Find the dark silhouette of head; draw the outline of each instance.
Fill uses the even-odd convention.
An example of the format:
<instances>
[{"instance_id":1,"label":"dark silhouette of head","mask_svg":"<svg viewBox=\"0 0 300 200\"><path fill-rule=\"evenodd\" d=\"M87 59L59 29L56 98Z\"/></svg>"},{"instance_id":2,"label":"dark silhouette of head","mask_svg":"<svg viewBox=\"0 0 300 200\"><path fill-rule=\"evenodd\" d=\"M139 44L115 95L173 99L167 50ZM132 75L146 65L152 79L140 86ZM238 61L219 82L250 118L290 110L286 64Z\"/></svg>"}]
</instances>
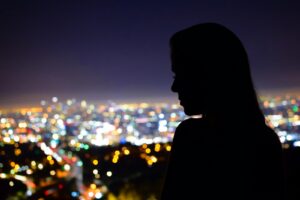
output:
<instances>
[{"instance_id":1,"label":"dark silhouette of head","mask_svg":"<svg viewBox=\"0 0 300 200\"><path fill-rule=\"evenodd\" d=\"M223 26L215 23L205 23L193 26L178 32L173 35L170 40L172 69L174 73L174 81L172 87L172 91L178 93L178 97L187 115L197 115L201 114L212 117L225 119L230 119L230 115L237 117L243 115L239 118L264 122L264 118L261 112L253 85L250 70L247 54L241 42L235 34Z\"/></svg>"}]
</instances>

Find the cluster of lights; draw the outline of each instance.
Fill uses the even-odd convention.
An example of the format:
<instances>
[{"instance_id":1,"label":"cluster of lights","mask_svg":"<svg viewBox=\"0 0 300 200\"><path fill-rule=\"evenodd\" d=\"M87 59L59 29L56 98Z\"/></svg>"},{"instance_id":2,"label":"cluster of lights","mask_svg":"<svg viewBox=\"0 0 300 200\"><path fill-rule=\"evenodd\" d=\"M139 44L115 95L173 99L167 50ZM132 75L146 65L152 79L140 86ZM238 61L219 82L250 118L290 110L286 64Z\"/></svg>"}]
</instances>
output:
<instances>
[{"instance_id":1,"label":"cluster of lights","mask_svg":"<svg viewBox=\"0 0 300 200\"><path fill-rule=\"evenodd\" d=\"M41 100L41 106L36 108L17 109L11 112L0 111L0 144L4 146L14 145L13 155L17 158L24 157L24 149L20 148L19 144L34 143L43 151L45 157L41 160L35 159L26 163L16 162L17 159L13 159L6 163L0 162L0 178L13 178L28 182L34 173L48 169L47 176L54 178L67 178L76 175L75 170L83 167L84 163L66 149L70 149L74 152L88 151L94 146L115 145L129 143L139 146L138 157L145 161L149 168L160 161L159 152L165 151L170 153L172 140L175 129L182 120L187 119L178 104L150 104L146 103L130 104L112 104L102 105L90 104L85 100L77 102L74 98L61 103L57 97L53 97L49 102ZM283 145L287 148L291 146L300 147L300 98L285 96L287 97L262 98L262 107L269 125L273 127L278 134ZM95 180L115 177L119 174L112 167L122 165L122 159L138 155L131 149L123 145L123 148L116 149L103 160L92 156L90 162ZM85 195L87 199L101 199L105 193L103 186L99 186L95 183L91 183ZM112 165L111 169L101 170L102 162L108 162ZM79 197L83 191L72 191L70 195L74 197ZM9 166L9 170L4 172L2 166ZM32 194L37 188L31 188L28 194ZM15 183L11 180L8 184L13 188ZM1 151L0 156L4 156L7 152ZM57 164L59 168L55 168Z\"/></svg>"},{"instance_id":2,"label":"cluster of lights","mask_svg":"<svg viewBox=\"0 0 300 200\"><path fill-rule=\"evenodd\" d=\"M265 114L268 123L277 133L282 143L284 148L289 148L291 144L295 147L299 147L300 135L300 98L289 96L283 96L285 97L277 96L279 97L267 98L262 98L262 108Z\"/></svg>"}]
</instances>

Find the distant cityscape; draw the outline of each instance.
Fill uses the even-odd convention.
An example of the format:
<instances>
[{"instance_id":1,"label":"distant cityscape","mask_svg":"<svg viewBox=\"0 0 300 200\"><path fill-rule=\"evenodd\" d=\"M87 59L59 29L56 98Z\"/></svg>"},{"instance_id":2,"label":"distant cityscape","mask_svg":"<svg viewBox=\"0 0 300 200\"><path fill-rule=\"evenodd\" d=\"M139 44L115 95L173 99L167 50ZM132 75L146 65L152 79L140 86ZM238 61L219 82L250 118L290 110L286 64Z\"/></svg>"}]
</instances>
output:
<instances>
[{"instance_id":1,"label":"distant cityscape","mask_svg":"<svg viewBox=\"0 0 300 200\"><path fill-rule=\"evenodd\" d=\"M119 104L112 102L105 104L95 104L82 100L71 99L61 102L56 96L48 101L41 101L40 105L32 108L20 108L0 111L0 185L6 193L0 194L0 199L82 199L86 200L95 199L106 199L110 200L121 199L145 199L154 200L159 198L160 186L162 182L172 144L172 140L176 128L179 123L187 118L180 106L174 103L143 103ZM287 96L261 97L261 107L266 117L266 121L277 133L284 149L300 147L300 96ZM243 116L243 109L241 108L241 116Z\"/></svg>"}]
</instances>

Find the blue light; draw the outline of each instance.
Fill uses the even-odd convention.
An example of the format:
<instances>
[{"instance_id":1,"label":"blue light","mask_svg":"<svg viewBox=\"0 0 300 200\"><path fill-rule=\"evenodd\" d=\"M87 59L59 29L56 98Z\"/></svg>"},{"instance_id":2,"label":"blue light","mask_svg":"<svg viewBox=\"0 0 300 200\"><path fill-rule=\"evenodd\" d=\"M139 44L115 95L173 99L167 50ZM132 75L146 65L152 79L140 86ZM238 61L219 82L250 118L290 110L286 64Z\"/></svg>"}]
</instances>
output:
<instances>
[{"instance_id":1,"label":"blue light","mask_svg":"<svg viewBox=\"0 0 300 200\"><path fill-rule=\"evenodd\" d=\"M71 194L72 197L78 197L79 193L75 191L72 191Z\"/></svg>"}]
</instances>

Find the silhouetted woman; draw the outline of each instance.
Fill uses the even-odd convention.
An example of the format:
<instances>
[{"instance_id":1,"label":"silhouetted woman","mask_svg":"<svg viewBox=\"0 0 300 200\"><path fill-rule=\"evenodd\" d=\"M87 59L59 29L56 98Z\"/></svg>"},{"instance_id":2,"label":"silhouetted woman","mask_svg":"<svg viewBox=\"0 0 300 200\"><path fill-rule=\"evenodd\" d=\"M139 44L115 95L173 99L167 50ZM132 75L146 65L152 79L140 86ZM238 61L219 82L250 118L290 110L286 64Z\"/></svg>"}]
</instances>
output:
<instances>
[{"instance_id":1,"label":"silhouetted woman","mask_svg":"<svg viewBox=\"0 0 300 200\"><path fill-rule=\"evenodd\" d=\"M193 26L174 34L170 40L172 69L174 73L174 80L171 91L178 93L178 97L185 113L190 116L202 115L201 119L193 117L184 121L177 127L174 138L171 155L161 199L165 200L190 199L203 200L211 199L230 200L234 199L245 200L255 200L259 199L270 200L283 199L284 182L281 144L275 132L265 124L265 120L260 108L252 82L247 54L240 40L229 30L223 26L212 23L206 23Z\"/></svg>"}]
</instances>

